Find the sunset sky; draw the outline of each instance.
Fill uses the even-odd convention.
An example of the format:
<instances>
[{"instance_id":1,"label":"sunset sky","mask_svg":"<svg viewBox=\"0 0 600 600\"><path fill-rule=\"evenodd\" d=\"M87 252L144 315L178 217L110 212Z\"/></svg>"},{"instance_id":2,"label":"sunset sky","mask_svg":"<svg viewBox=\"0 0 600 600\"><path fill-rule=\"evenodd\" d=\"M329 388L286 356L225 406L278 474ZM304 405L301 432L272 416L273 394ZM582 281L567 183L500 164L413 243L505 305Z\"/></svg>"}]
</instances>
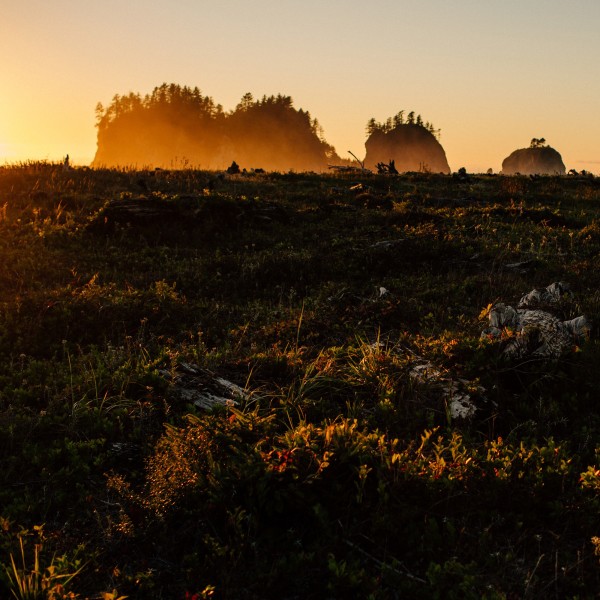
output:
<instances>
[{"instance_id":1,"label":"sunset sky","mask_svg":"<svg viewBox=\"0 0 600 600\"><path fill-rule=\"evenodd\" d=\"M292 96L295 107L307 110L322 123L325 139L345 158L348 150L364 157L365 125L371 116L381 121L403 109L414 110L437 127L452 171L464 166L470 171L500 170L503 159L515 149L528 146L532 137L542 137L561 153L566 167L600 173L600 82L598 60L600 56L600 2L596 0L453 0L344 0L218 0L105 0L99 3L86 0L3 0L0 12L0 164L32 159L60 160L68 152L74 164L90 164L96 150L95 104L109 104L114 94L147 93L164 82L195 86L230 111L247 91L256 97L280 93Z\"/></svg>"}]
</instances>

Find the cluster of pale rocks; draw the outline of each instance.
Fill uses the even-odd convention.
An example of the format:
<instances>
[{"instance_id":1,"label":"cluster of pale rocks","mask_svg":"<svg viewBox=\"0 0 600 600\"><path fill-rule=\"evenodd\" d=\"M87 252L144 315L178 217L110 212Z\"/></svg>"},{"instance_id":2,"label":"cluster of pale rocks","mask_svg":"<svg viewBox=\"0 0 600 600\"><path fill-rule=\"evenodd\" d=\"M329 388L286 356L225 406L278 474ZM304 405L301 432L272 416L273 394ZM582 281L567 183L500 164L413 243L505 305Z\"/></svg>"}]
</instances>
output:
<instances>
[{"instance_id":1,"label":"cluster of pale rocks","mask_svg":"<svg viewBox=\"0 0 600 600\"><path fill-rule=\"evenodd\" d=\"M592 325L589 319L584 315L568 320L562 320L555 315L573 298L573 293L565 282L555 282L545 288L535 289L521 297L515 307L502 303L491 306L488 311L489 326L481 332L481 336L499 344L501 355L511 361L527 359L558 359L589 337ZM424 396L442 403L452 419L471 419L477 411L480 401L485 401L485 389L476 382L453 376L450 372L417 357L409 373L411 380ZM215 405L236 406L241 401L249 399L249 393L237 385L199 366L182 362L174 372L162 371L164 378L171 383L171 395L204 409L212 409ZM389 292L381 287L380 297Z\"/></svg>"},{"instance_id":2,"label":"cluster of pale rocks","mask_svg":"<svg viewBox=\"0 0 600 600\"><path fill-rule=\"evenodd\" d=\"M562 320L554 314L573 298L573 294L568 284L564 282L555 282L545 288L535 289L522 296L515 307L502 303L498 303L490 307L488 314L489 326L481 332L481 337L496 342L500 345L502 356L511 361L530 359L558 359L574 349L591 335L592 323L585 314L569 320ZM478 410L477 402L472 399L474 395L481 399L485 398L485 390L482 386L461 378L457 378L428 362L419 362L409 372L415 384L425 386L429 393L440 397L453 419L471 419Z\"/></svg>"}]
</instances>

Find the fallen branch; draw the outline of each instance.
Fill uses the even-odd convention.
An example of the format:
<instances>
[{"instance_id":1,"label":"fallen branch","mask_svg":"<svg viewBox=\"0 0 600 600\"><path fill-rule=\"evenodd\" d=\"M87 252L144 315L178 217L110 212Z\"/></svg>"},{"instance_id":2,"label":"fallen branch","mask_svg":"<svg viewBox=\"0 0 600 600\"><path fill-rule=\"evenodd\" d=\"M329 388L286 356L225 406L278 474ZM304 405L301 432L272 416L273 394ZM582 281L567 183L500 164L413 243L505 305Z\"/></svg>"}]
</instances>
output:
<instances>
[{"instance_id":1,"label":"fallen branch","mask_svg":"<svg viewBox=\"0 0 600 600\"><path fill-rule=\"evenodd\" d=\"M406 577L414 581L425 584L428 582L420 577L418 577L407 571L401 571L382 561L370 554L360 547L353 543L348 540L343 540L347 545L372 561L380 567L380 568L389 570L398 575Z\"/></svg>"},{"instance_id":2,"label":"fallen branch","mask_svg":"<svg viewBox=\"0 0 600 600\"><path fill-rule=\"evenodd\" d=\"M328 168L341 172L358 173L371 173L368 169L361 168L353 166L335 165L328 165Z\"/></svg>"},{"instance_id":3,"label":"fallen branch","mask_svg":"<svg viewBox=\"0 0 600 600\"><path fill-rule=\"evenodd\" d=\"M360 164L362 170L364 171L366 170L364 166L364 161L360 161L356 156L355 154L350 151L347 152Z\"/></svg>"}]
</instances>

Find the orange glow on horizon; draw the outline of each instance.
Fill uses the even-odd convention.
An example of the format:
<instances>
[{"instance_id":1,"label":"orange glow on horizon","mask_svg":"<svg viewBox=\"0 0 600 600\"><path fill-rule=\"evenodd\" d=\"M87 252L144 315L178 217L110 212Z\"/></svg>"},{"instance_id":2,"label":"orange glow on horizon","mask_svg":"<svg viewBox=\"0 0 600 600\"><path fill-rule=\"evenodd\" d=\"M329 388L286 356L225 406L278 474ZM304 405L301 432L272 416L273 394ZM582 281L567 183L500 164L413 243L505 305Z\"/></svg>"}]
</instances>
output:
<instances>
[{"instance_id":1,"label":"orange glow on horizon","mask_svg":"<svg viewBox=\"0 0 600 600\"><path fill-rule=\"evenodd\" d=\"M593 76L600 44L596 25L600 19L600 2L586 2L585 10L575 10L566 2L545 3L543 12L535 3L522 2L513 10L500 3L455 2L378 3L386 10L374 10L366 20L361 2L349 2L341 12L336 4L308 0L299 11L295 3L268 0L270 20L250 2L231 0L225 4L184 2L175 11L167 0L120 2L107 11L104 4L56 0L52 3L4 3L0 52L5 58L0 74L0 164L34 160L58 162L68 153L73 164L90 165L97 151L96 104L108 105L115 94L146 93L166 82L199 87L203 94L223 104L225 111L233 110L243 94L250 91L256 98L284 93L321 123L325 140L347 159L346 149L365 158L365 126L370 118L383 119L409 105L441 128L441 140L451 171L464 167L470 172L500 171L502 162L513 150L527 147L532 137L545 137L569 169L600 171L600 113L597 109L600 81Z\"/></svg>"}]
</instances>

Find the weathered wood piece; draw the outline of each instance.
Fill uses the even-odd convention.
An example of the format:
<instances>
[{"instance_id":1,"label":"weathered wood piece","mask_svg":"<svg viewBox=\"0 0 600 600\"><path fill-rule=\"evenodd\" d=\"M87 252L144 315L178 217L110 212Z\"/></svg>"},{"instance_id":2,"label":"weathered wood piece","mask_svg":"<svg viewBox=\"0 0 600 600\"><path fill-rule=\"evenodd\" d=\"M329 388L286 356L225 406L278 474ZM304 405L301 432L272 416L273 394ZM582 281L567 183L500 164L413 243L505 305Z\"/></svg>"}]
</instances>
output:
<instances>
[{"instance_id":1,"label":"weathered wood piece","mask_svg":"<svg viewBox=\"0 0 600 600\"><path fill-rule=\"evenodd\" d=\"M248 400L249 394L238 385L206 369L194 364L183 362L177 365L175 372L161 370L160 373L166 380L170 382L169 395L174 398L193 404L199 408L206 410L211 410L216 406L237 406L240 401Z\"/></svg>"}]
</instances>

